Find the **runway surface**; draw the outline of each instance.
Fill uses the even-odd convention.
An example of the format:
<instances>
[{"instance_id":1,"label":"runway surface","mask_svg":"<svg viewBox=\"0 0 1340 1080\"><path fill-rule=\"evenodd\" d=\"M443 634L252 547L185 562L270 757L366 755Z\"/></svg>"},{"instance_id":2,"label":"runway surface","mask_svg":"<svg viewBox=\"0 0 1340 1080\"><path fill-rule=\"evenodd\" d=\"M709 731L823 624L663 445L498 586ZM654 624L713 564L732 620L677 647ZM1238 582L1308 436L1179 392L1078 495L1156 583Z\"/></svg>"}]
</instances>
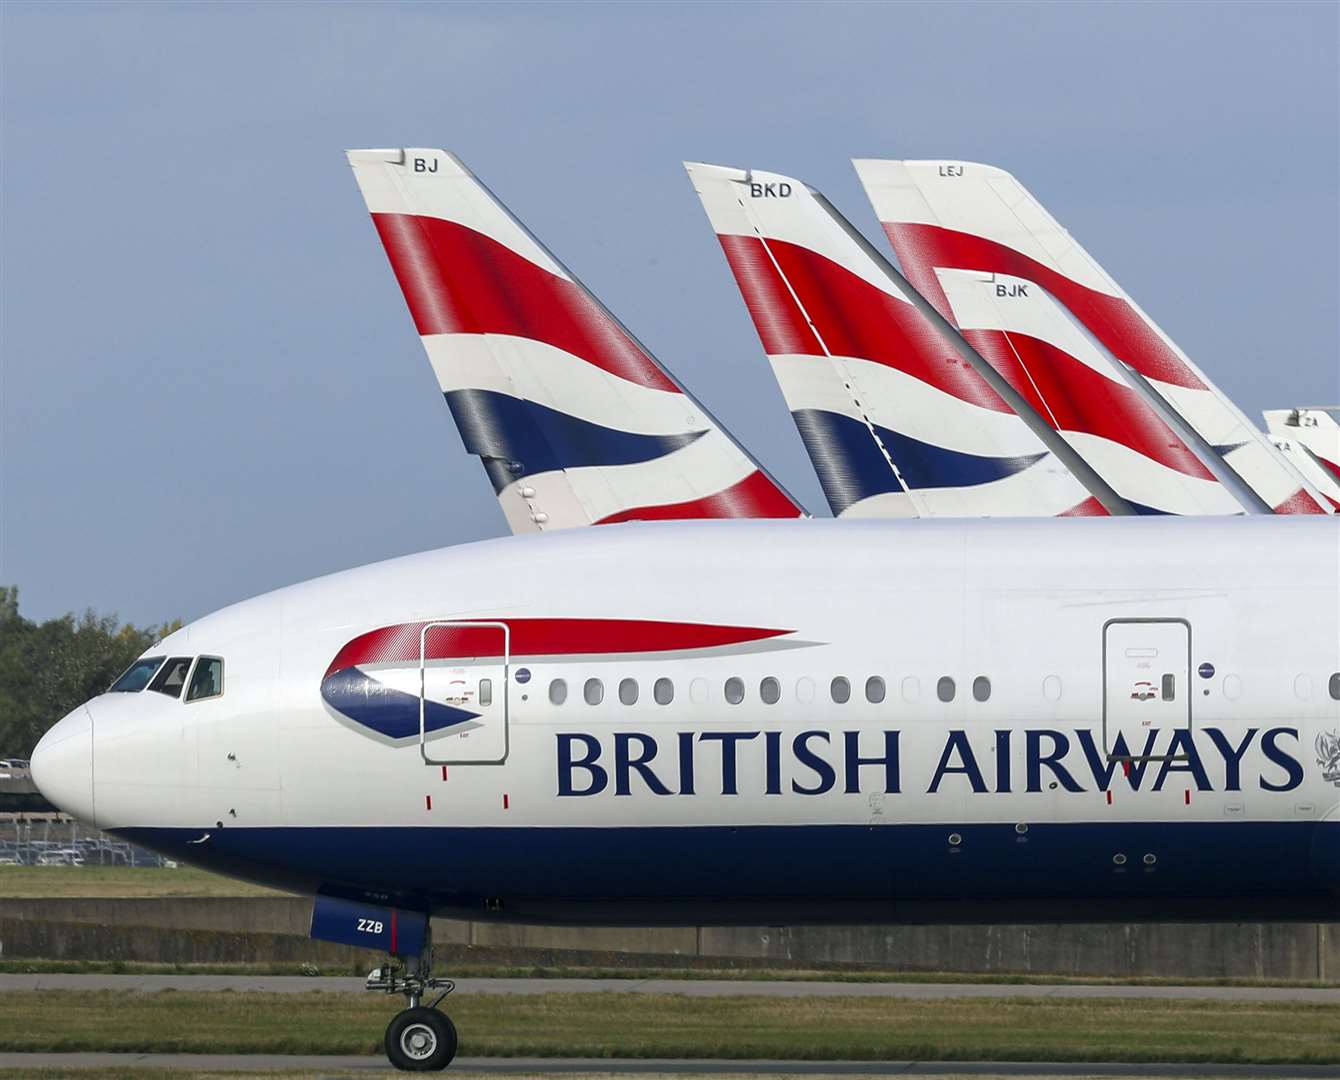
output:
<instances>
[{"instance_id":1,"label":"runway surface","mask_svg":"<svg viewBox=\"0 0 1340 1080\"><path fill-rule=\"evenodd\" d=\"M789 997L840 996L913 999L962 998L1068 998L1183 999L1340 1004L1340 988L1289 987L963 983L923 983L760 980L521 978L464 978L455 981L457 994L631 993L684 995L694 997L745 996ZM306 977L302 976L0 973L0 992L43 990L85 991L106 990L153 992L161 990L299 992L364 992L362 977Z\"/></svg>"},{"instance_id":2,"label":"runway surface","mask_svg":"<svg viewBox=\"0 0 1340 1080\"><path fill-rule=\"evenodd\" d=\"M1340 1066L1279 1066L1257 1065L994 1062L935 1062L889 1061L878 1062L687 1059L471 1058L458 1058L443 1076L459 1073L675 1075L898 1076L931 1076L1026 1077L1257 1078L1264 1080L1340 1078ZM156 1069L186 1071L388 1071L386 1059L372 1056L128 1054L98 1053L0 1054L0 1069L89 1068Z\"/></svg>"}]
</instances>

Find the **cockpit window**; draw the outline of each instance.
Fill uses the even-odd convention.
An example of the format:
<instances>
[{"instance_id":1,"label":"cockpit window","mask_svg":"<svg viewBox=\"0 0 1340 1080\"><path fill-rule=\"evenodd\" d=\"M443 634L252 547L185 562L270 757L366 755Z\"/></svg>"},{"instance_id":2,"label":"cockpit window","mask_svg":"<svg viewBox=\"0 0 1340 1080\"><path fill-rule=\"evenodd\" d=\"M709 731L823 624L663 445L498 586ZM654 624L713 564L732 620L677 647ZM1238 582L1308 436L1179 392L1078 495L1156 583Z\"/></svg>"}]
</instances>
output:
<instances>
[{"instance_id":1,"label":"cockpit window","mask_svg":"<svg viewBox=\"0 0 1340 1080\"><path fill-rule=\"evenodd\" d=\"M163 663L164 658L160 656L143 658L134 662L109 688L109 692L139 692L145 688Z\"/></svg>"},{"instance_id":2,"label":"cockpit window","mask_svg":"<svg viewBox=\"0 0 1340 1080\"><path fill-rule=\"evenodd\" d=\"M169 659L149 685L149 689L174 698L180 698L192 661L191 657L174 657Z\"/></svg>"},{"instance_id":3,"label":"cockpit window","mask_svg":"<svg viewBox=\"0 0 1340 1080\"><path fill-rule=\"evenodd\" d=\"M203 656L198 660L191 676L186 698L187 702L218 696L223 693L223 659Z\"/></svg>"}]
</instances>

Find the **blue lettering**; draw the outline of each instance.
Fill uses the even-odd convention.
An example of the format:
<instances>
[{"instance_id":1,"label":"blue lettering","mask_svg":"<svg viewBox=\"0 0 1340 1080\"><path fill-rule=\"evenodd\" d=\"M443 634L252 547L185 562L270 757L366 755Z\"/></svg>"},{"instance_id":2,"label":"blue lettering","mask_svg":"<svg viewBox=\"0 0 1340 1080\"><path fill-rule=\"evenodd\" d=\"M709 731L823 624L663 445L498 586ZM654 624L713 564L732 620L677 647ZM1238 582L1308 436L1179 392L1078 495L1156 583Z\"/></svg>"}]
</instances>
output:
<instances>
[{"instance_id":1,"label":"blue lettering","mask_svg":"<svg viewBox=\"0 0 1340 1080\"><path fill-rule=\"evenodd\" d=\"M1068 792L1080 792L1084 790L1060 762L1069 750L1069 740L1062 732L1051 730L1028 730L1026 734L1026 758L1027 792L1038 792L1042 791L1041 768L1045 765ZM1045 755L1041 753L1041 741L1044 736L1052 740L1051 752Z\"/></svg>"},{"instance_id":2,"label":"blue lettering","mask_svg":"<svg viewBox=\"0 0 1340 1080\"><path fill-rule=\"evenodd\" d=\"M558 783L558 796L584 796L596 794L604 790L608 782L607 770L596 763L601 753L600 743L594 736L583 734L561 733L557 735ZM573 784L573 771L578 768L585 769L590 777L590 782L583 790L577 790ZM585 747L586 753L579 761L572 758L572 745L579 742Z\"/></svg>"},{"instance_id":3,"label":"blue lettering","mask_svg":"<svg viewBox=\"0 0 1340 1080\"><path fill-rule=\"evenodd\" d=\"M680 795L695 795L694 757L693 742L694 732L680 732L677 736L679 752L679 773Z\"/></svg>"},{"instance_id":4,"label":"blue lettering","mask_svg":"<svg viewBox=\"0 0 1340 1080\"><path fill-rule=\"evenodd\" d=\"M1224 758L1225 768L1225 791L1241 791L1241 762L1259 729L1250 728L1239 745L1234 747L1227 737L1218 729L1206 728L1205 732Z\"/></svg>"},{"instance_id":5,"label":"blue lettering","mask_svg":"<svg viewBox=\"0 0 1340 1080\"><path fill-rule=\"evenodd\" d=\"M1277 738L1284 734L1298 740L1298 729L1286 728L1273 728L1264 732L1261 739L1262 752L1267 759L1284 769L1287 775L1284 784L1276 784L1269 781L1263 774L1258 782L1262 789L1277 792L1289 791L1298 787L1302 782L1304 774L1302 767L1292 755L1277 746Z\"/></svg>"},{"instance_id":6,"label":"blue lettering","mask_svg":"<svg viewBox=\"0 0 1340 1080\"><path fill-rule=\"evenodd\" d=\"M946 742L929 788L927 793L936 793L944 776L951 773L966 775L974 793L985 793L987 788L964 730L951 730ZM951 765L951 759L956 756L960 764Z\"/></svg>"},{"instance_id":7,"label":"blue lettering","mask_svg":"<svg viewBox=\"0 0 1340 1080\"><path fill-rule=\"evenodd\" d=\"M1011 740L1012 732L1007 729L995 731L995 740L997 793L1008 793L1012 791L1011 774Z\"/></svg>"},{"instance_id":8,"label":"blue lettering","mask_svg":"<svg viewBox=\"0 0 1340 1080\"><path fill-rule=\"evenodd\" d=\"M1169 758L1163 761L1153 788L1156 791L1161 791L1169 773L1175 771L1192 773L1198 791L1212 790L1212 786L1204 769L1189 729L1181 728L1174 730L1167 752ZM1178 754L1179 750L1187 759L1183 761L1173 760L1173 756Z\"/></svg>"},{"instance_id":9,"label":"blue lettering","mask_svg":"<svg viewBox=\"0 0 1340 1080\"><path fill-rule=\"evenodd\" d=\"M1116 769L1120 766L1132 790L1138 791L1159 733L1158 728L1148 732L1143 750L1138 754L1132 754L1122 732L1118 732L1113 742L1112 756L1108 757L1099 750L1092 732L1082 728L1075 733L1083 750L1095 783L1099 790L1105 791L1109 789Z\"/></svg>"},{"instance_id":10,"label":"blue lettering","mask_svg":"<svg viewBox=\"0 0 1340 1080\"><path fill-rule=\"evenodd\" d=\"M884 793L900 793L899 742L899 731L885 730L884 734L884 752L882 756L864 758L860 756L860 731L848 731L844 733L845 757L845 793L860 793L860 768L864 765L884 765Z\"/></svg>"},{"instance_id":11,"label":"blue lettering","mask_svg":"<svg viewBox=\"0 0 1340 1080\"><path fill-rule=\"evenodd\" d=\"M738 795L737 776L737 758L736 749L738 742L755 739L760 732L730 732L700 733L699 742L720 741L722 756L722 795Z\"/></svg>"},{"instance_id":12,"label":"blue lettering","mask_svg":"<svg viewBox=\"0 0 1340 1080\"><path fill-rule=\"evenodd\" d=\"M766 784L765 795L781 795L780 741L782 733L775 731L764 732L765 742L765 764Z\"/></svg>"},{"instance_id":13,"label":"blue lettering","mask_svg":"<svg viewBox=\"0 0 1340 1080\"><path fill-rule=\"evenodd\" d=\"M794 793L807 795L819 795L827 792L834 787L836 780L835 771L831 765L809 749L808 742L815 737L829 743L830 739L828 732L811 730L797 735L793 741L793 752L798 762L813 770L819 779L817 786L807 788L800 785L793 778L791 786Z\"/></svg>"},{"instance_id":14,"label":"blue lettering","mask_svg":"<svg viewBox=\"0 0 1340 1080\"><path fill-rule=\"evenodd\" d=\"M616 780L615 796L626 796L631 794L631 774L636 771L651 792L658 795L670 795L670 791L650 768L649 762L656 757L658 747L654 738L649 735L638 733L614 733L615 774ZM636 741L641 751L635 758L630 753L630 747Z\"/></svg>"}]
</instances>

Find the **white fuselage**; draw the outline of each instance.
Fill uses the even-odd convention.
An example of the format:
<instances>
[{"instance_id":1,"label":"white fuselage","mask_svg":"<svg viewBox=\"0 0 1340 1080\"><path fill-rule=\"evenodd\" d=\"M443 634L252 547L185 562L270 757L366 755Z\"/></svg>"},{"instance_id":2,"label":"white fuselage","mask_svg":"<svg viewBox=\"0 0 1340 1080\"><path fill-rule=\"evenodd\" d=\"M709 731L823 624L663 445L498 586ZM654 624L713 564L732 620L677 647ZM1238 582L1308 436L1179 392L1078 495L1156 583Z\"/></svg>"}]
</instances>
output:
<instances>
[{"instance_id":1,"label":"white fuselage","mask_svg":"<svg viewBox=\"0 0 1340 1080\"><path fill-rule=\"evenodd\" d=\"M1340 915L1340 759L1340 579L1340 528L1324 518L944 522L719 522L628 525L466 545L360 568L264 595L194 622L149 650L154 656L223 658L223 693L191 702L151 692L104 694L57 725L33 760L40 787L66 809L166 851L260 880L510 918L653 922L865 919L1330 916Z\"/></svg>"}]
</instances>

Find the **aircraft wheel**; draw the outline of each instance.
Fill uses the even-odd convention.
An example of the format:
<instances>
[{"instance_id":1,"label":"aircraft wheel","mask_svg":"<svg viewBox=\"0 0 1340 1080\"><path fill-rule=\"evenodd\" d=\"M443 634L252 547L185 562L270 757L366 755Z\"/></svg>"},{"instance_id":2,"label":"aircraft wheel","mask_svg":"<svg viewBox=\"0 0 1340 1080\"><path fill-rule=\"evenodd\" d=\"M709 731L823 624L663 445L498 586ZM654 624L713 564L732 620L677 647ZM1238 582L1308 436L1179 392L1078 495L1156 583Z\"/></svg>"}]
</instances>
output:
<instances>
[{"instance_id":1,"label":"aircraft wheel","mask_svg":"<svg viewBox=\"0 0 1340 1080\"><path fill-rule=\"evenodd\" d=\"M384 1046L388 1059L395 1068L406 1071L436 1071L444 1069L454 1058L457 1048L457 1033L450 1019L435 1008L417 1007L401 1011L391 1021L386 1031Z\"/></svg>"}]
</instances>

